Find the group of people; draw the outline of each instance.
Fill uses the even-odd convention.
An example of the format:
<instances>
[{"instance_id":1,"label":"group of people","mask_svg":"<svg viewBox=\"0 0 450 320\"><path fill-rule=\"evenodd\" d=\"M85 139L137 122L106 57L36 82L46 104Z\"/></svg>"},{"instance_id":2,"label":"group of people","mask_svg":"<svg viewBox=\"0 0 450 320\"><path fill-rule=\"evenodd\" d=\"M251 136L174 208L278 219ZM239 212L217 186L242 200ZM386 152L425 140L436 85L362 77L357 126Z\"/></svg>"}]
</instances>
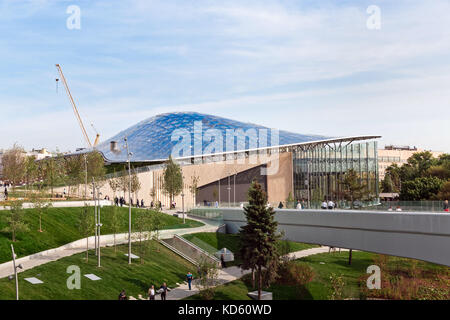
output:
<instances>
[{"instance_id":1,"label":"group of people","mask_svg":"<svg viewBox=\"0 0 450 320\"><path fill-rule=\"evenodd\" d=\"M150 285L152 286L148 289L148 300L155 300L156 294L160 294L161 296L161 300L166 300L168 290L169 292L170 290L170 288L168 288L165 282L160 286L160 287L158 291L156 291L154 285ZM119 293L118 300L128 300L128 298L126 294L126 292L124 289Z\"/></svg>"},{"instance_id":2,"label":"group of people","mask_svg":"<svg viewBox=\"0 0 450 320\"><path fill-rule=\"evenodd\" d=\"M121 206L126 205L126 202L124 197L122 197L118 198L117 195L114 199L114 204L117 206ZM139 208L145 208L144 201L145 200L141 199L140 202L138 198L136 201L136 207ZM130 202L132 207L133 205L134 207L134 203L132 197Z\"/></svg>"},{"instance_id":3,"label":"group of people","mask_svg":"<svg viewBox=\"0 0 450 320\"><path fill-rule=\"evenodd\" d=\"M324 200L321 204L321 209L327 209L331 210L335 208L335 203L330 199L328 202L325 198Z\"/></svg>"}]
</instances>

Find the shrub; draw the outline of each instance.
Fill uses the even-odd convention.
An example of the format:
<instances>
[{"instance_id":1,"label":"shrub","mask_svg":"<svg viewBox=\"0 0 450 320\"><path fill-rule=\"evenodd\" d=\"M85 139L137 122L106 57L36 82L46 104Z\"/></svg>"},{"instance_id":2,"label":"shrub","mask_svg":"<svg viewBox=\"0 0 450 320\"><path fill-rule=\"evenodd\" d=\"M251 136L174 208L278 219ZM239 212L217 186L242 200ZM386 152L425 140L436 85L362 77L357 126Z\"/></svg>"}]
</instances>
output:
<instances>
[{"instance_id":1,"label":"shrub","mask_svg":"<svg viewBox=\"0 0 450 320\"><path fill-rule=\"evenodd\" d=\"M337 275L333 273L332 273L329 278L331 283L331 293L329 297L330 300L341 300L345 297L344 296L343 290L345 285L345 282L342 275Z\"/></svg>"},{"instance_id":2,"label":"shrub","mask_svg":"<svg viewBox=\"0 0 450 320\"><path fill-rule=\"evenodd\" d=\"M301 286L305 285L313 279L314 275L314 271L308 264L301 262L289 261L281 266L279 274L280 274L279 283L282 284Z\"/></svg>"}]
</instances>

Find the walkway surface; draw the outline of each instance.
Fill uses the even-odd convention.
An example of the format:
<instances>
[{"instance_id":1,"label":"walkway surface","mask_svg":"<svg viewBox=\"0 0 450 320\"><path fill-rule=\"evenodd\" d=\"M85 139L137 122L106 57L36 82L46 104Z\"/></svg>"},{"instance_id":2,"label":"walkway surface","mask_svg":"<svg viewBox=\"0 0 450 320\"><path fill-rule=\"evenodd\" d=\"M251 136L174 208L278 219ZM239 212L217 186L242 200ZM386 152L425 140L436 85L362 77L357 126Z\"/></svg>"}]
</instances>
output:
<instances>
[{"instance_id":1,"label":"walkway surface","mask_svg":"<svg viewBox=\"0 0 450 320\"><path fill-rule=\"evenodd\" d=\"M249 270L242 270L236 266L225 268L219 270L218 282L216 286L222 285L238 279L247 274L252 272ZM182 283L177 287L168 292L167 296L167 300L180 300L199 293L199 291L195 284L195 279L192 283L191 288L193 290L189 290L187 282ZM326 246L324 247L320 247L314 248L293 252L287 255L293 260L312 255L323 253L327 253L330 251L330 247ZM131 300L148 300L148 298L143 298L141 294L137 299L131 296L128 298ZM341 251L348 251L348 249L341 249Z\"/></svg>"},{"instance_id":2,"label":"walkway surface","mask_svg":"<svg viewBox=\"0 0 450 320\"><path fill-rule=\"evenodd\" d=\"M78 253L85 252L86 248L86 238L69 243L58 248L48 250L16 259L16 264L22 264L23 269L18 269L19 273L44 264L61 259ZM200 221L206 224L203 226L195 228L171 229L161 230L159 238L164 239L172 238L176 234L180 236L186 234L201 232L216 232L220 228L218 224L211 223L201 220ZM8 262L0 264L0 279L15 273L12 260ZM111 246L114 244L114 235L102 235L100 241L100 247ZM116 234L116 245L128 243L128 233L124 233L120 234ZM93 236L88 238L89 244L89 248L93 249L95 245L95 237ZM132 242L137 241L132 235ZM192 220L198 220L190 217L188 218Z\"/></svg>"}]
</instances>

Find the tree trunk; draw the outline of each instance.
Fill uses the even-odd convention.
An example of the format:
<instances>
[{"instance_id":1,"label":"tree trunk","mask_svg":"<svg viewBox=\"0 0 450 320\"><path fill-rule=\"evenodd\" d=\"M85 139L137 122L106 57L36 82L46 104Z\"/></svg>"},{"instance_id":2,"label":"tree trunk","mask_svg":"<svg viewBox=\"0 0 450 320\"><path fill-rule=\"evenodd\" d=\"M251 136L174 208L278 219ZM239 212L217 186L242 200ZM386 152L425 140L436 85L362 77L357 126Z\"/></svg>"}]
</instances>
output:
<instances>
[{"instance_id":1,"label":"tree trunk","mask_svg":"<svg viewBox=\"0 0 450 320\"><path fill-rule=\"evenodd\" d=\"M15 238L15 230L12 230L12 241L15 242L16 241Z\"/></svg>"},{"instance_id":2,"label":"tree trunk","mask_svg":"<svg viewBox=\"0 0 450 320\"><path fill-rule=\"evenodd\" d=\"M352 249L350 249L349 252L349 259L348 264L351 265L352 259Z\"/></svg>"},{"instance_id":3,"label":"tree trunk","mask_svg":"<svg viewBox=\"0 0 450 320\"><path fill-rule=\"evenodd\" d=\"M88 257L89 243L89 237L86 237L87 241L86 239L87 243L86 241L87 244L86 251L86 262L88 262Z\"/></svg>"},{"instance_id":4,"label":"tree trunk","mask_svg":"<svg viewBox=\"0 0 450 320\"><path fill-rule=\"evenodd\" d=\"M255 286L255 271L253 267L252 269L252 287L254 290Z\"/></svg>"},{"instance_id":5,"label":"tree trunk","mask_svg":"<svg viewBox=\"0 0 450 320\"><path fill-rule=\"evenodd\" d=\"M116 235L114 232L114 238L113 243L114 247L114 251L116 254Z\"/></svg>"},{"instance_id":6,"label":"tree trunk","mask_svg":"<svg viewBox=\"0 0 450 320\"><path fill-rule=\"evenodd\" d=\"M40 213L39 220L39 232L42 232L41 218L41 214Z\"/></svg>"},{"instance_id":7,"label":"tree trunk","mask_svg":"<svg viewBox=\"0 0 450 320\"><path fill-rule=\"evenodd\" d=\"M262 282L262 273L261 266L258 266L258 300L261 300Z\"/></svg>"}]
</instances>

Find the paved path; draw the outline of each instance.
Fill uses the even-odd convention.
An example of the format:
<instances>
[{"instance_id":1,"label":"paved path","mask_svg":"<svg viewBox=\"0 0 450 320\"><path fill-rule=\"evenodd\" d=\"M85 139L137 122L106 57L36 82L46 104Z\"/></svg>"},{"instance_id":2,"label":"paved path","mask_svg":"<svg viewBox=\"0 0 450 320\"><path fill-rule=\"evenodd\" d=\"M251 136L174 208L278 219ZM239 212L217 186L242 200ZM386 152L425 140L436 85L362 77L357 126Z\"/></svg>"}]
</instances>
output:
<instances>
[{"instance_id":1,"label":"paved path","mask_svg":"<svg viewBox=\"0 0 450 320\"><path fill-rule=\"evenodd\" d=\"M21 272L49 262L58 260L65 257L73 255L78 253L85 252L86 248L86 238L69 243L58 248L48 250L16 259L16 264L22 264L23 269L17 269ZM206 225L195 228L173 229L160 230L160 239L166 239L171 238L176 234L180 236L186 234L201 232L216 232L219 226L218 224L206 223L202 221ZM8 277L10 275L14 273L12 260L8 262L0 264L0 278ZM112 246L114 242L114 235L102 235L100 241L100 247ZM116 234L116 244L123 244L128 243L128 233L124 233L120 234ZM88 238L90 250L94 248L95 238L94 236ZM134 239L132 234L132 241L138 241Z\"/></svg>"},{"instance_id":2,"label":"paved path","mask_svg":"<svg viewBox=\"0 0 450 320\"><path fill-rule=\"evenodd\" d=\"M218 285L222 285L232 281L236 280L249 273L251 273L251 270L242 270L236 266L225 268L219 270ZM195 285L195 279L191 285L192 290L189 290L187 282L185 282L177 287L168 292L167 296L167 300L180 300L199 293L199 291ZM330 249L328 246L314 248L293 252L287 255L292 259L297 259L308 256L323 253L328 253ZM148 300L140 295L139 296L140 300ZM131 296L128 298L131 300L139 300L133 297ZM341 251L348 251L348 249L341 249Z\"/></svg>"}]
</instances>

